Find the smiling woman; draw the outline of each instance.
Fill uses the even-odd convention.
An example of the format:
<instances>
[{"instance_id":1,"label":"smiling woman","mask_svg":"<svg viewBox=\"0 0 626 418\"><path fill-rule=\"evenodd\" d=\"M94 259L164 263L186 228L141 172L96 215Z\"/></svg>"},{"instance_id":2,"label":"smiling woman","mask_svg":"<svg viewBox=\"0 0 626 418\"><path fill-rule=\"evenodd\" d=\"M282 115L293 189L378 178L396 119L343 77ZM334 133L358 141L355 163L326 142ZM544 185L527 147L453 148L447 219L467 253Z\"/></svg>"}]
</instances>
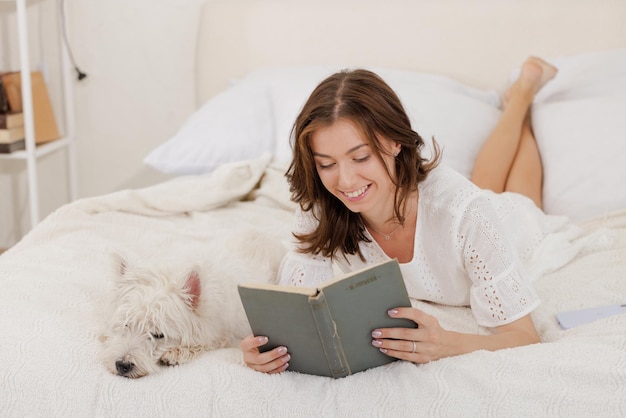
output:
<instances>
[{"instance_id":1,"label":"smiling woman","mask_svg":"<svg viewBox=\"0 0 626 418\"><path fill-rule=\"evenodd\" d=\"M311 135L309 143L317 164L317 173L324 187L353 213L360 214L364 225L370 234L374 232L385 239L380 243L386 253L402 262L408 262L412 258L413 246L402 245L405 240L411 243L416 219L417 191L413 190L407 197L406 203L402 201L402 217L388 217L398 189L395 184L396 166L394 159L398 157L402 149L400 144L382 137L378 140L372 141L361 133L356 124L347 119L340 118L329 126L320 128ZM397 232L395 238L392 242L390 237Z\"/></svg>"},{"instance_id":2,"label":"smiling woman","mask_svg":"<svg viewBox=\"0 0 626 418\"><path fill-rule=\"evenodd\" d=\"M341 71L330 76L314 89L295 122L293 132L295 139L293 161L287 173L292 188L293 198L306 211L316 206L334 222L322 223L319 230L307 236L301 235L297 238L308 243L307 252L314 254L318 252L327 257L333 257L338 251L363 257L358 242L370 240L365 234L366 224L376 231L389 231L404 224L408 215L410 224L415 225L416 186L439 161L439 150L435 142L433 159L429 161L420 153L425 144L420 135L411 128L411 123L397 94L377 75L370 71L358 69L350 71ZM412 235L408 224L405 239ZM410 256L406 253L401 259L410 260ZM385 238L392 235L388 232L381 235ZM392 242L386 242L385 246L394 246ZM316 160L310 162L311 152Z\"/></svg>"},{"instance_id":3,"label":"smiling woman","mask_svg":"<svg viewBox=\"0 0 626 418\"><path fill-rule=\"evenodd\" d=\"M395 307L388 311L390 316L408 319L419 325L414 328L381 328L372 330L372 345L390 357L420 363L480 350L495 350L532 344L540 341L530 314L540 303L532 283L538 270L557 269L572 259L561 259L561 266L552 263L554 253L569 247L572 258L582 246L571 244L583 232L563 218L546 215L527 196L516 193L499 193L481 188L457 172L440 164L440 153L435 141L433 156L427 159L422 153L424 142L412 125L398 96L380 76L369 70L357 69L340 71L326 78L313 90L296 119L293 130L293 159L286 173L293 200L299 207L296 214L295 245L285 258L279 273L281 284L314 287L333 277L333 262L346 273L394 258L399 261L408 292L412 298L452 306L470 306L477 323L492 330L490 335L454 332L440 326L438 319L414 307ZM241 342L245 363L259 371L278 373L287 369L291 358L287 346L260 353L258 347L267 343L266 336L249 336ZM502 118L519 108L522 121L529 107L512 107ZM512 125L498 126L496 133Z\"/></svg>"}]
</instances>

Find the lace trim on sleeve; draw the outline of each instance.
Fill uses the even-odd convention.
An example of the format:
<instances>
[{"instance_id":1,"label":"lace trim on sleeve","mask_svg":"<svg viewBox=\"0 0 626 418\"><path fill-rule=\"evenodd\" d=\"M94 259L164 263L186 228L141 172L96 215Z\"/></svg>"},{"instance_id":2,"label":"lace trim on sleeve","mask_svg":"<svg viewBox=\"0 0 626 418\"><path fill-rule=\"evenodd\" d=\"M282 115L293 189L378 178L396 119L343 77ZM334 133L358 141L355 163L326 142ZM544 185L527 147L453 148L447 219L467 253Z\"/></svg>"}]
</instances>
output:
<instances>
[{"instance_id":1,"label":"lace trim on sleeve","mask_svg":"<svg viewBox=\"0 0 626 418\"><path fill-rule=\"evenodd\" d=\"M520 279L519 275L517 271L499 277L497 281L492 281L482 284L474 284L470 291L470 302L474 316L480 325L488 327L493 327L507 324L519 319L529 313L540 304L537 294L527 281Z\"/></svg>"},{"instance_id":2,"label":"lace trim on sleeve","mask_svg":"<svg viewBox=\"0 0 626 418\"><path fill-rule=\"evenodd\" d=\"M533 310L539 303L538 295L525 275L525 270L514 247L503 231L503 226L489 200L485 197L478 197L469 203L462 217L463 224L459 238L462 244L465 267L472 284L470 292L470 301L473 313L479 324L490 327L502 325L515 321Z\"/></svg>"}]
</instances>

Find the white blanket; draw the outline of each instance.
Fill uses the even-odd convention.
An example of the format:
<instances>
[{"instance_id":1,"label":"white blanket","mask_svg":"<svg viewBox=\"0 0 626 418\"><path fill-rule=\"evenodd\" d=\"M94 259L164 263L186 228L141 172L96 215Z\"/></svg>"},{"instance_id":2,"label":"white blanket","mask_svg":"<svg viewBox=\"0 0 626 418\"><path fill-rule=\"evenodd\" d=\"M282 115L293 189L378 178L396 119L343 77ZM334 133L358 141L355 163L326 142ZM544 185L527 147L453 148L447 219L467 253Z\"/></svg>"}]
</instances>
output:
<instances>
[{"instance_id":1,"label":"white blanket","mask_svg":"<svg viewBox=\"0 0 626 418\"><path fill-rule=\"evenodd\" d=\"M257 416L395 416L626 416L626 315L616 316L566 331L559 330L555 317L557 311L626 302L626 212L588 223L586 228L609 227L617 232L615 248L582 256L558 271L535 282L543 304L532 314L544 343L494 352L480 351L423 365L399 362L337 380L288 372L278 375L267 375L245 368L239 348L226 348L204 354L187 365L164 368L163 372L134 381L109 374L98 361L97 321L93 311L112 274L111 253L122 251L145 253L173 245L196 253L227 234L231 223L259 228L282 239L289 239L293 209L283 175L265 156L257 160L223 167L211 176L185 177L149 188L84 199L62 207L34 229L20 243L0 257L0 415L13 417L56 416L62 417L165 416L204 417ZM487 333L475 323L469 310L414 301L415 305L437 316L444 327L461 331Z\"/></svg>"}]
</instances>

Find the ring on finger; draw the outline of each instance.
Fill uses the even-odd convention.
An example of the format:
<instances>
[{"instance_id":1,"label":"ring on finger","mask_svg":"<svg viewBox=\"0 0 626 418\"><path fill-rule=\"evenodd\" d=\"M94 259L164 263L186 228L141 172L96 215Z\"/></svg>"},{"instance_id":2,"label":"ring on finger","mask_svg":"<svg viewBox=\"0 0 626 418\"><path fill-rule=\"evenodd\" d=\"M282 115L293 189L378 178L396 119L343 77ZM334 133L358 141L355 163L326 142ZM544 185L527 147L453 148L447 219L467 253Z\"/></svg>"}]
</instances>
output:
<instances>
[{"instance_id":1,"label":"ring on finger","mask_svg":"<svg viewBox=\"0 0 626 418\"><path fill-rule=\"evenodd\" d=\"M412 353L415 353L416 351L416 341L412 341Z\"/></svg>"}]
</instances>

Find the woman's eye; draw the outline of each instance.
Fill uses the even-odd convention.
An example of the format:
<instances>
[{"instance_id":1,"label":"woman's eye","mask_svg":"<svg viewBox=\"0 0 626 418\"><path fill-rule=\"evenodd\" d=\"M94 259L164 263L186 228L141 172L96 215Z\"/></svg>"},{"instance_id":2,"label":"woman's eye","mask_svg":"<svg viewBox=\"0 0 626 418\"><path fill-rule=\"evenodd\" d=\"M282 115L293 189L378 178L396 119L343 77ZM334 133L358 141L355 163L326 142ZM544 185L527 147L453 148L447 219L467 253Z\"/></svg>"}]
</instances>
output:
<instances>
[{"instance_id":1,"label":"woman's eye","mask_svg":"<svg viewBox=\"0 0 626 418\"><path fill-rule=\"evenodd\" d=\"M334 164L332 163L318 163L318 168L322 170L331 168Z\"/></svg>"},{"instance_id":2,"label":"woman's eye","mask_svg":"<svg viewBox=\"0 0 626 418\"><path fill-rule=\"evenodd\" d=\"M151 333L152 338L157 339L163 339L164 337L165 336L161 333Z\"/></svg>"},{"instance_id":3,"label":"woman's eye","mask_svg":"<svg viewBox=\"0 0 626 418\"><path fill-rule=\"evenodd\" d=\"M359 163L364 162L368 160L369 160L370 156L368 154L367 156L356 158L354 160Z\"/></svg>"}]
</instances>

